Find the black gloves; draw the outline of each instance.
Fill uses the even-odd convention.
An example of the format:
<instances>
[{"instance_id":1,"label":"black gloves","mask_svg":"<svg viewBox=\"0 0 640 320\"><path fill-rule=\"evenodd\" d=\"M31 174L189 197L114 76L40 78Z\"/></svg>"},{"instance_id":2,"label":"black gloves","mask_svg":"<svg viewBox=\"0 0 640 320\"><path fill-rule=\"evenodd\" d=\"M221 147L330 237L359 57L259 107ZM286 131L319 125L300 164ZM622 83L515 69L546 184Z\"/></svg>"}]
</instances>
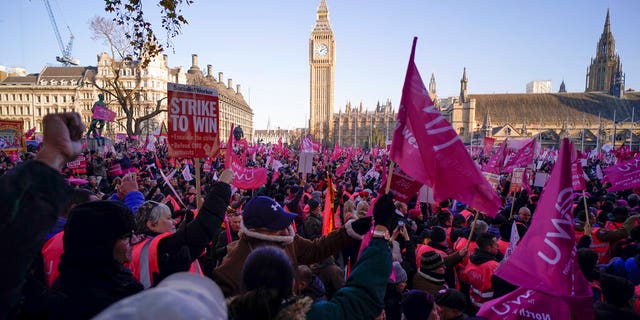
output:
<instances>
[{"instance_id":1,"label":"black gloves","mask_svg":"<svg viewBox=\"0 0 640 320\"><path fill-rule=\"evenodd\" d=\"M373 213L375 225L380 225L384 226L389 230L393 230L392 227L396 225L397 216L395 213L396 208L393 199L393 194L390 192L386 194L381 196L374 204Z\"/></svg>"},{"instance_id":2,"label":"black gloves","mask_svg":"<svg viewBox=\"0 0 640 320\"><path fill-rule=\"evenodd\" d=\"M371 227L372 217L368 216L370 217L364 217L354 220L351 225L353 231L360 235L364 235L369 231Z\"/></svg>"}]
</instances>

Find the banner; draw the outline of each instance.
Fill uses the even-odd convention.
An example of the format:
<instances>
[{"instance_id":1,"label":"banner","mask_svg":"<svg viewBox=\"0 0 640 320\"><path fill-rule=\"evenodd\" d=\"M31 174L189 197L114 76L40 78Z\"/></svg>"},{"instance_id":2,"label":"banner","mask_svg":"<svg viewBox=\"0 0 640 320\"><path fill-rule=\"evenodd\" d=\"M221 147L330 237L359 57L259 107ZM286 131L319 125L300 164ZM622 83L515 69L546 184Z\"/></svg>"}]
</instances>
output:
<instances>
[{"instance_id":1,"label":"banner","mask_svg":"<svg viewBox=\"0 0 640 320\"><path fill-rule=\"evenodd\" d=\"M510 192L517 192L521 191L524 186L524 183L529 183L524 181L524 177L525 169L523 168L515 168L517 169L513 169L513 172L511 177Z\"/></svg>"},{"instance_id":2,"label":"banner","mask_svg":"<svg viewBox=\"0 0 640 320\"><path fill-rule=\"evenodd\" d=\"M86 157L83 155L79 155L76 159L70 162L68 162L66 166L73 171L73 174L85 174L87 173L86 166L87 168Z\"/></svg>"},{"instance_id":3,"label":"banner","mask_svg":"<svg viewBox=\"0 0 640 320\"><path fill-rule=\"evenodd\" d=\"M635 157L628 161L622 162L604 169L604 179L612 184L612 186L606 190L609 192L631 189L640 186L640 154L637 154Z\"/></svg>"},{"instance_id":4,"label":"banner","mask_svg":"<svg viewBox=\"0 0 640 320\"><path fill-rule=\"evenodd\" d=\"M417 38L414 38L406 75L391 147L391 159L400 166L402 170L419 182L433 188L435 201L440 201L450 198L456 199L493 217L497 214L502 201L483 176L469 155L460 138L452 126L441 114L429 97L414 60Z\"/></svg>"},{"instance_id":5,"label":"banner","mask_svg":"<svg viewBox=\"0 0 640 320\"><path fill-rule=\"evenodd\" d=\"M7 151L21 151L26 152L26 143L24 137L23 121L18 121L0 120L0 150Z\"/></svg>"},{"instance_id":6,"label":"banner","mask_svg":"<svg viewBox=\"0 0 640 320\"><path fill-rule=\"evenodd\" d=\"M544 187L548 179L549 175L548 173L540 172L536 172L534 182L534 186L537 187Z\"/></svg>"},{"instance_id":7,"label":"banner","mask_svg":"<svg viewBox=\"0 0 640 320\"><path fill-rule=\"evenodd\" d=\"M102 120L109 122L111 122L115 120L116 116L116 112L112 111L107 108L98 105L94 105L93 108L93 116L92 114L93 119Z\"/></svg>"},{"instance_id":8,"label":"banner","mask_svg":"<svg viewBox=\"0 0 640 320\"><path fill-rule=\"evenodd\" d=\"M172 83L167 83L168 107L168 130L169 152L170 156L181 158L203 158L212 156L218 151L216 147L219 143L219 115L218 92L210 88Z\"/></svg>"},{"instance_id":9,"label":"banner","mask_svg":"<svg viewBox=\"0 0 640 320\"><path fill-rule=\"evenodd\" d=\"M247 168L240 165L232 161L232 169L235 174L232 184L238 188L247 190L256 189L266 184L267 182L267 169L263 168Z\"/></svg>"},{"instance_id":10,"label":"banner","mask_svg":"<svg viewBox=\"0 0 640 320\"><path fill-rule=\"evenodd\" d=\"M414 195L416 195L421 188L422 184L416 180L406 174L399 168L395 168L391 181L390 190L394 194L394 199L405 203L412 199ZM387 176L381 181L380 188L377 194L385 194L386 182Z\"/></svg>"}]
</instances>

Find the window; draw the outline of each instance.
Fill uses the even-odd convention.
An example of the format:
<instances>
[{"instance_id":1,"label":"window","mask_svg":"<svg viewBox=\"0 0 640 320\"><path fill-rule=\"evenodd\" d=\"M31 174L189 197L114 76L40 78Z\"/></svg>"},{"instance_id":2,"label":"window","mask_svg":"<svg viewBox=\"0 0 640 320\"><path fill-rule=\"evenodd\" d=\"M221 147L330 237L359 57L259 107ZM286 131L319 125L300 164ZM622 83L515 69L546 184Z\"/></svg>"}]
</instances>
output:
<instances>
[{"instance_id":1,"label":"window","mask_svg":"<svg viewBox=\"0 0 640 320\"><path fill-rule=\"evenodd\" d=\"M71 79L71 85L74 86L77 84L77 80L73 79L72 81Z\"/></svg>"},{"instance_id":2,"label":"window","mask_svg":"<svg viewBox=\"0 0 640 320\"><path fill-rule=\"evenodd\" d=\"M30 95L25 95L26 99L26 101L30 101Z\"/></svg>"},{"instance_id":3,"label":"window","mask_svg":"<svg viewBox=\"0 0 640 320\"><path fill-rule=\"evenodd\" d=\"M41 108L37 108L37 114L38 116L42 116L42 109Z\"/></svg>"},{"instance_id":4,"label":"window","mask_svg":"<svg viewBox=\"0 0 640 320\"><path fill-rule=\"evenodd\" d=\"M65 80L61 80L61 84L62 86L66 86L67 85L67 81Z\"/></svg>"},{"instance_id":5,"label":"window","mask_svg":"<svg viewBox=\"0 0 640 320\"><path fill-rule=\"evenodd\" d=\"M57 81L55 80L51 80L51 85L57 85Z\"/></svg>"},{"instance_id":6,"label":"window","mask_svg":"<svg viewBox=\"0 0 640 320\"><path fill-rule=\"evenodd\" d=\"M46 86L47 85L47 81L45 80L41 80L40 83L41 85Z\"/></svg>"},{"instance_id":7,"label":"window","mask_svg":"<svg viewBox=\"0 0 640 320\"><path fill-rule=\"evenodd\" d=\"M50 101L50 97L49 96L45 96L45 103L49 103Z\"/></svg>"},{"instance_id":8,"label":"window","mask_svg":"<svg viewBox=\"0 0 640 320\"><path fill-rule=\"evenodd\" d=\"M58 96L54 96L54 103L58 103Z\"/></svg>"}]
</instances>

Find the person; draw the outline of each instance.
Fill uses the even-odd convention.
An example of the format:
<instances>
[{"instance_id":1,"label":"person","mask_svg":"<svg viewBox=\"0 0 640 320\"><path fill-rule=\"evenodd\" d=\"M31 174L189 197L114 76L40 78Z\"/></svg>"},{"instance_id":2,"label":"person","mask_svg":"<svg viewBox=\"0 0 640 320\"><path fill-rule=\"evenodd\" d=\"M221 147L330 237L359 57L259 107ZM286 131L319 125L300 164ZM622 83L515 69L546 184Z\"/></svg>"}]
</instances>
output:
<instances>
[{"instance_id":1,"label":"person","mask_svg":"<svg viewBox=\"0 0 640 320\"><path fill-rule=\"evenodd\" d=\"M447 288L447 284L445 282L445 266L443 257L435 251L429 251L422 254L420 265L418 272L414 275L412 285L413 283L413 289L423 290L432 294L436 294L440 290Z\"/></svg>"},{"instance_id":2,"label":"person","mask_svg":"<svg viewBox=\"0 0 640 320\"><path fill-rule=\"evenodd\" d=\"M9 171L0 178L0 264L3 270L0 274L0 319L16 314L22 300L22 290L30 265L43 244L47 235L54 226L58 216L64 209L72 195L72 190L59 172L67 162L74 160L81 152L81 141L84 130L80 115L76 113L47 114L43 120L43 138L42 147L35 160L26 161L23 165Z\"/></svg>"},{"instance_id":3,"label":"person","mask_svg":"<svg viewBox=\"0 0 640 320\"><path fill-rule=\"evenodd\" d=\"M460 291L453 289L449 288L447 289L443 289L435 294L435 300L440 318L442 320L462 320L469 319L468 315L465 314L464 311L467 305L465 297Z\"/></svg>"},{"instance_id":4,"label":"person","mask_svg":"<svg viewBox=\"0 0 640 320\"><path fill-rule=\"evenodd\" d=\"M402 315L402 310L401 305L403 294L407 289L407 285L408 277L406 272L398 261L392 262L393 273L396 277L388 280L388 282L384 299L385 307L384 309L387 319L392 320L400 320Z\"/></svg>"},{"instance_id":5,"label":"person","mask_svg":"<svg viewBox=\"0 0 640 320\"><path fill-rule=\"evenodd\" d=\"M470 300L476 311L481 307L483 303L493 298L493 291L491 279L499 264L497 256L498 252L498 246L496 237L489 233L483 233L478 235L476 242L478 247L470 258L470 262L465 266L460 279L470 285Z\"/></svg>"},{"instance_id":6,"label":"person","mask_svg":"<svg viewBox=\"0 0 640 320\"><path fill-rule=\"evenodd\" d=\"M322 226L323 220L321 212L320 202L314 198L309 199L307 204L309 207L309 214L306 219L304 223L304 231L306 238L310 240L314 240L322 236Z\"/></svg>"},{"instance_id":7,"label":"person","mask_svg":"<svg viewBox=\"0 0 640 320\"><path fill-rule=\"evenodd\" d=\"M312 273L311 267L304 265L300 265L296 267L295 278L295 287L294 294L297 296L303 296L311 298L315 302L319 301L326 300L326 291L323 283L318 276Z\"/></svg>"},{"instance_id":8,"label":"person","mask_svg":"<svg viewBox=\"0 0 640 320\"><path fill-rule=\"evenodd\" d=\"M292 290L294 283L294 273L293 262L287 252L278 247L270 246L263 246L252 251L247 257L242 269L241 284L245 292L231 299L228 304L229 318L235 320L258 319L373 319L380 315L384 306L384 293L387 281L391 271L391 256L388 245L389 232L387 226L394 223L392 194L380 197L374 207L375 227L372 240L364 250L353 270L344 287L337 291L331 300L314 302L309 298L292 298Z\"/></svg>"},{"instance_id":9,"label":"person","mask_svg":"<svg viewBox=\"0 0 640 320\"><path fill-rule=\"evenodd\" d=\"M227 245L239 239L239 233L242 217L241 212L234 211L230 212L228 210L227 214L229 225L229 234L231 237L231 241L229 241L228 236L226 232L220 232L217 240L214 245L214 256L216 260L216 264L219 264L227 253ZM213 265L209 272L213 272Z\"/></svg>"},{"instance_id":10,"label":"person","mask_svg":"<svg viewBox=\"0 0 640 320\"><path fill-rule=\"evenodd\" d=\"M86 135L88 139L93 133L93 137L97 140L97 145L99 146L102 144L104 147L104 137L101 136L102 130L104 126L105 121L101 119L97 119L92 117L92 119L88 130ZM98 98L99 100L95 102L91 110L93 115L95 112L96 107L107 108L104 100L104 94L98 94Z\"/></svg>"},{"instance_id":11,"label":"person","mask_svg":"<svg viewBox=\"0 0 640 320\"><path fill-rule=\"evenodd\" d=\"M531 213L529 209L527 207L523 206L518 210L518 214L516 220L516 224L520 229L521 225L525 230L528 229L531 217Z\"/></svg>"},{"instance_id":12,"label":"person","mask_svg":"<svg viewBox=\"0 0 640 320\"><path fill-rule=\"evenodd\" d=\"M313 273L319 277L323 283L325 288L326 292L327 299L331 299L338 290L344 286L345 280L344 271L337 265L335 260L333 256L329 256L329 257L318 263L314 264L310 266Z\"/></svg>"},{"instance_id":13,"label":"person","mask_svg":"<svg viewBox=\"0 0 640 320\"><path fill-rule=\"evenodd\" d=\"M134 224L133 213L123 204L116 201L106 201L102 200L82 204L75 207L71 213L64 232L63 242L64 250L59 267L60 277L54 282L53 287L65 295L65 299L54 307L53 314L53 319L89 319L116 301L142 291L143 287L123 265L131 260L131 242L133 234Z\"/></svg>"},{"instance_id":14,"label":"person","mask_svg":"<svg viewBox=\"0 0 640 320\"><path fill-rule=\"evenodd\" d=\"M602 288L602 292L604 297L604 302L595 302L595 320L614 319L626 319L635 320L640 319L640 316L632 309L631 302L634 296L634 286L629 280L619 277L607 274L602 274L600 280Z\"/></svg>"},{"instance_id":15,"label":"person","mask_svg":"<svg viewBox=\"0 0 640 320\"><path fill-rule=\"evenodd\" d=\"M240 239L228 246L228 252L220 265L214 271L214 280L219 284L226 297L240 293L241 275L242 265L250 252L259 246L267 244L276 245L284 249L294 264L312 264L321 261L327 257L338 252L352 243L353 239L360 240L365 233L369 231L372 218L363 218L346 224L341 228L333 231L327 235L313 241L307 240L295 233L291 225L297 215L286 211L276 202L271 198L264 196L257 196L252 199L244 206Z\"/></svg>"},{"instance_id":16,"label":"person","mask_svg":"<svg viewBox=\"0 0 640 320\"><path fill-rule=\"evenodd\" d=\"M136 217L136 233L144 237L134 245L133 258L129 266L135 277L147 288L153 286L172 273L191 270L193 272L202 274L197 259L211 241L220 227L231 197L231 188L229 184L233 180L234 174L232 170L228 169L222 172L219 182L212 185L203 204L194 220L190 222L186 221L180 229L176 230L175 222L172 218L170 209L166 205L152 201L145 202L138 210Z\"/></svg>"},{"instance_id":17,"label":"person","mask_svg":"<svg viewBox=\"0 0 640 320\"><path fill-rule=\"evenodd\" d=\"M94 320L106 320L115 319L119 320L154 319L227 319L227 311L223 294L217 285L211 280L188 272L179 272L168 277L162 281L155 287L124 299L112 305L96 316Z\"/></svg>"},{"instance_id":18,"label":"person","mask_svg":"<svg viewBox=\"0 0 640 320\"><path fill-rule=\"evenodd\" d=\"M413 289L407 292L403 295L402 304L402 314L404 319L409 320L440 320L440 319L434 297L426 291Z\"/></svg>"}]
</instances>

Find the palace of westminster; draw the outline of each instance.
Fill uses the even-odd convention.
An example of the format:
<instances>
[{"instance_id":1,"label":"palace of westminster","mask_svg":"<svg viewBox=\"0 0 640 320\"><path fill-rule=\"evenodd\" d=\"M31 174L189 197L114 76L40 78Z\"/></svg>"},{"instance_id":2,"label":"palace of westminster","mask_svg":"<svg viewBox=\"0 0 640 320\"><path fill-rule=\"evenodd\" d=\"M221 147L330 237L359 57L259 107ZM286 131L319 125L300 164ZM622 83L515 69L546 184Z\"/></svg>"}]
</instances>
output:
<instances>
[{"instance_id":1,"label":"palace of westminster","mask_svg":"<svg viewBox=\"0 0 640 320\"><path fill-rule=\"evenodd\" d=\"M364 106L348 103L336 113L334 107L334 78L336 46L326 1L320 0L316 21L309 40L310 90L310 115L308 127L294 130L253 130L253 111L242 95L239 84L234 88L231 78L224 82L222 71L214 78L212 65L207 65L206 74L199 68L197 55L192 55L192 66L186 70L181 67L170 67L167 55L157 57L140 74L136 74L134 65L121 64L105 53L97 54L97 66L45 66L40 73L27 74L24 69L0 67L0 119L24 121L25 130L34 127L38 133L42 131L42 119L45 114L52 112L76 111L80 113L87 124L91 119L91 107L100 92L94 85L114 79L113 64L119 64L120 82L124 88L139 88L134 116L144 115L158 103L166 107L166 83L171 82L201 85L215 88L220 94L220 136L225 140L231 123L242 126L246 140L276 143L282 137L283 142L295 142L295 138L307 132L325 145L355 145L360 146L383 145L391 139L397 115L390 101L378 102L372 111ZM429 94L439 110L449 121L466 144L480 145L484 137L494 137L498 142L508 138L537 138L545 146L558 146L561 137L568 136L578 144L590 149L613 141L617 147L626 143L636 150L639 144L640 127L634 124L640 120L640 92L626 89L620 58L615 51L615 42L610 27L610 18L607 10L603 31L587 72L584 92L566 92L564 82L557 93L551 93L549 89L515 94L469 94L466 69L460 81L460 93L458 97L437 98L435 78L432 74L428 87ZM151 131L166 119L166 113L162 113L147 124L146 131ZM117 120L124 115L114 100L110 102L107 95L108 106L118 113ZM105 134L110 135L124 131L116 125L109 125Z\"/></svg>"}]
</instances>

